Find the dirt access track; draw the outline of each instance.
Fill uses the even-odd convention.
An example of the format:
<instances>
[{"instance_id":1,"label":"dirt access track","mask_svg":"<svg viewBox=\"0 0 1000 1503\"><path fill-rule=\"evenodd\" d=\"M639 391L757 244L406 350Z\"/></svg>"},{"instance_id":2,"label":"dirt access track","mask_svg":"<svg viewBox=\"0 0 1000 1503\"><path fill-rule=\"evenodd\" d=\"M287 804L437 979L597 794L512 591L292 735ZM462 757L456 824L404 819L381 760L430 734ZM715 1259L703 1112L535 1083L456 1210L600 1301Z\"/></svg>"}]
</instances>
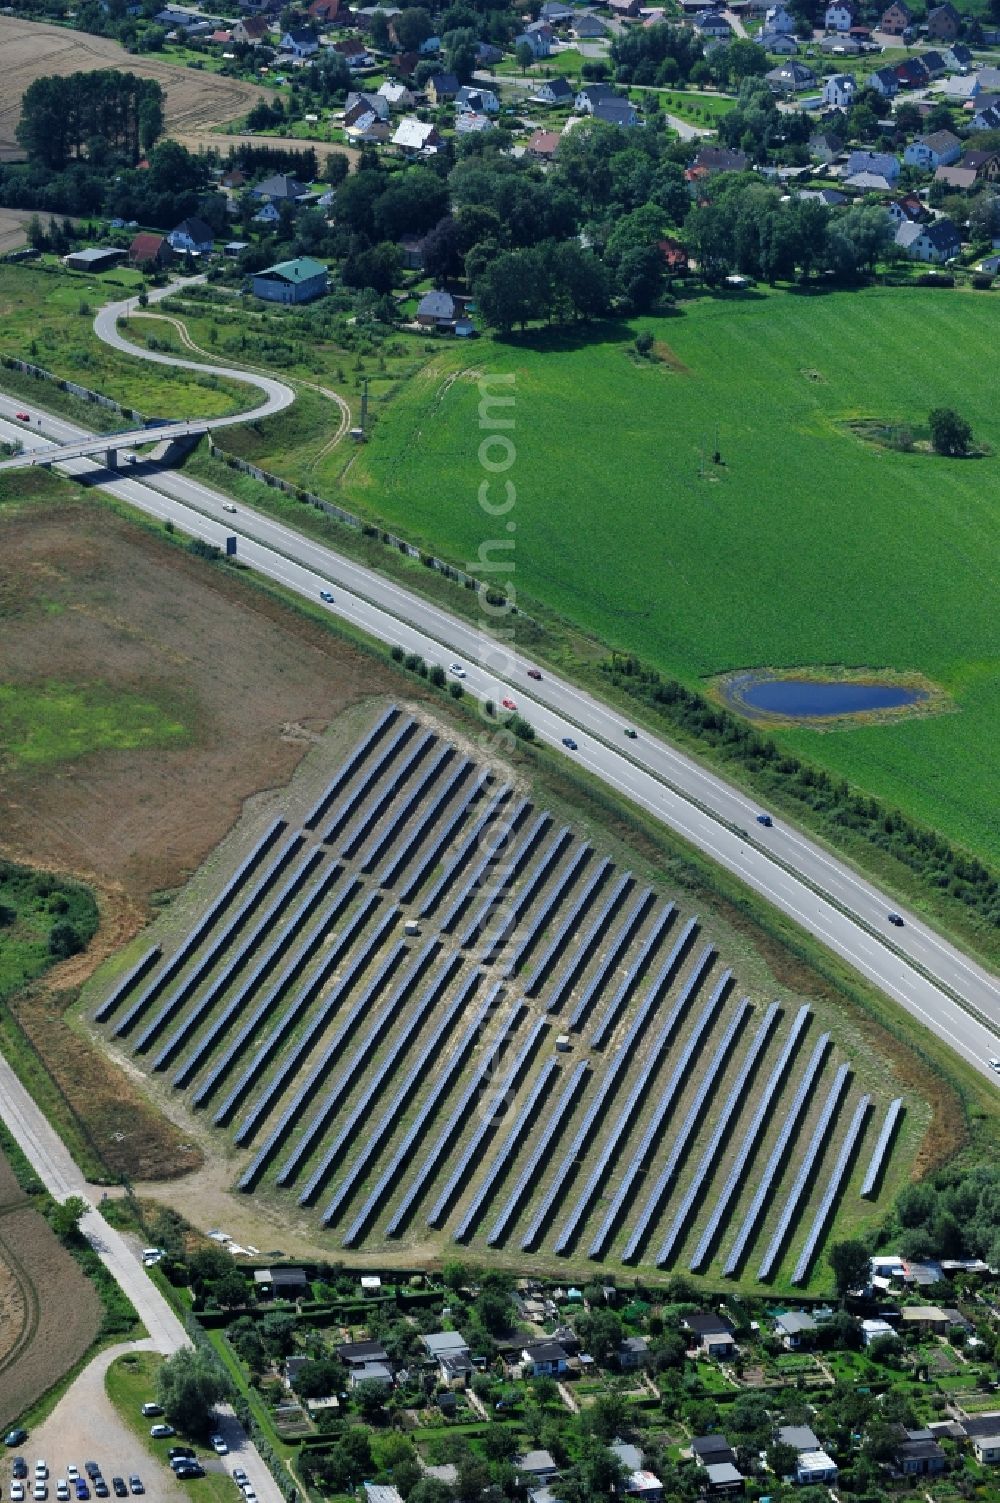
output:
<instances>
[{"instance_id":1,"label":"dirt access track","mask_svg":"<svg viewBox=\"0 0 1000 1503\"><path fill-rule=\"evenodd\" d=\"M49 24L33 22L0 15L0 57L4 62L0 80L0 162L24 157L15 136L23 93L36 77L115 67L159 81L165 90L165 134L194 151L215 148L224 153L229 147L247 143L303 150L312 144L321 158L334 151L356 159L357 153L329 145L288 138L214 135L212 128L246 115L258 99L271 99L271 92L250 83L172 64L149 54L130 54L113 40Z\"/></svg>"},{"instance_id":2,"label":"dirt access track","mask_svg":"<svg viewBox=\"0 0 1000 1503\"><path fill-rule=\"evenodd\" d=\"M4 64L0 79L0 161L24 156L15 136L23 93L37 77L114 67L159 81L165 89L165 133L181 140L186 132L203 134L213 127L246 114L257 100L270 97L267 91L241 81L221 77L210 72L179 67L148 54L129 54L116 41L57 26L0 16L0 55Z\"/></svg>"}]
</instances>

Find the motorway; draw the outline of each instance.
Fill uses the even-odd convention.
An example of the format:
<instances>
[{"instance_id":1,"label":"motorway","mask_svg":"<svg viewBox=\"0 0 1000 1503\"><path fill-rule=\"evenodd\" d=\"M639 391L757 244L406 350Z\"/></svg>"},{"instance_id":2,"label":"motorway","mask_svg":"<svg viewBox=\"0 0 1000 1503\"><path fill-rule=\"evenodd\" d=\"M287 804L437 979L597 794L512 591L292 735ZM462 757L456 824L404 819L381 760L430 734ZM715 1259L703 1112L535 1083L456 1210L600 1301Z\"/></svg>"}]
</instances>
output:
<instances>
[{"instance_id":1,"label":"motorway","mask_svg":"<svg viewBox=\"0 0 1000 1503\"><path fill-rule=\"evenodd\" d=\"M465 688L480 700L512 698L542 741L560 750L567 735L579 743L570 755L592 774L677 832L794 920L927 1027L1000 1088L1000 1079L988 1062L1000 1054L1000 987L996 977L841 861L781 820L768 829L755 824L758 807L743 792L649 733L627 742L620 713L548 672L540 683L526 676L531 661L403 587L243 505L236 520L224 511L229 499L184 475L141 465L127 479L101 475L101 488L188 534L224 547L227 536L236 535L239 560L314 602L322 589L335 589L329 609L377 639L446 666L454 659L466 668ZM2 418L22 405L0 395L0 440L15 436L35 446L70 442L86 435L75 425L32 409L43 428L30 430ZM89 480L101 474L94 462L78 458L63 466L67 472ZM887 914L895 905L906 925L898 931L887 923Z\"/></svg>"}]
</instances>

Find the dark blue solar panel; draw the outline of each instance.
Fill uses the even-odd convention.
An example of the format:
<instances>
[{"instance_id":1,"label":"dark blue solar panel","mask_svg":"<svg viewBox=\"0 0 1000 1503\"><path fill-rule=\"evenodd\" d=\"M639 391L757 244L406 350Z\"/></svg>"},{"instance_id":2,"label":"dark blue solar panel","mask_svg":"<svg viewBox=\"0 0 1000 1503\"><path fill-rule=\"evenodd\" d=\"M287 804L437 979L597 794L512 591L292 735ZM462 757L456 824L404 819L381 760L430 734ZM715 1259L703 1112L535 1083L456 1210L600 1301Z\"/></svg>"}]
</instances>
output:
<instances>
[{"instance_id":1,"label":"dark blue solar panel","mask_svg":"<svg viewBox=\"0 0 1000 1503\"><path fill-rule=\"evenodd\" d=\"M326 788L315 806L304 822L304 828L313 830L325 816L338 793L359 768L381 738L398 717L400 712L397 706L392 705L384 713L372 729L364 735Z\"/></svg>"},{"instance_id":2,"label":"dark blue solar panel","mask_svg":"<svg viewBox=\"0 0 1000 1503\"><path fill-rule=\"evenodd\" d=\"M551 1114L537 1134L534 1150L506 1195L504 1206L487 1239L488 1246L495 1246L503 1240L508 1227L533 1187L543 1165L550 1157L564 1123L574 1107L582 1086L590 1074L590 1066L587 1060L577 1061Z\"/></svg>"},{"instance_id":3,"label":"dark blue solar panel","mask_svg":"<svg viewBox=\"0 0 1000 1503\"><path fill-rule=\"evenodd\" d=\"M844 1064L839 1067L816 1128L799 1168L758 1274L759 1280L764 1281L771 1276L799 1210L803 1197L812 1181L827 1139L837 1116L850 1073L849 1065Z\"/></svg>"},{"instance_id":4,"label":"dark blue solar panel","mask_svg":"<svg viewBox=\"0 0 1000 1503\"><path fill-rule=\"evenodd\" d=\"M820 1241L825 1232L850 1164L864 1130L872 1099L866 1094L861 1099L855 1111L836 1162L792 1276L792 1284L799 1285L806 1281Z\"/></svg>"}]
</instances>

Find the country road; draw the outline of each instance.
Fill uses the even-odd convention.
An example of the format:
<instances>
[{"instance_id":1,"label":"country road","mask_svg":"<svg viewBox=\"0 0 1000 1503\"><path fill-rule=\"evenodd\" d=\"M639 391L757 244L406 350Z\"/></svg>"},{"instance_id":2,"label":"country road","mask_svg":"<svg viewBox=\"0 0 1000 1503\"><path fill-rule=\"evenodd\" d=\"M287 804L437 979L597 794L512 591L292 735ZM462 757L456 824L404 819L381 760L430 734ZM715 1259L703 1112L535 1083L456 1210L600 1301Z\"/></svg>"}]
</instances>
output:
<instances>
[{"instance_id":1,"label":"country road","mask_svg":"<svg viewBox=\"0 0 1000 1503\"><path fill-rule=\"evenodd\" d=\"M236 520L224 513L225 496L183 475L139 465L130 477L101 482L111 493L192 535L222 546L234 534L242 562L314 601L321 590L334 585L337 596L329 608L385 643L397 644L442 665L457 657L467 666L466 689L481 700L513 696L541 740L561 752L567 734L579 742L573 758L612 788L653 814L779 908L926 1026L1000 1087L989 1060L1000 1054L1000 986L995 977L905 908L905 928L889 926L886 914L898 905L844 862L782 820L765 829L754 822L758 807L746 794L656 737L645 733L636 741L624 741L622 714L550 673L539 683L527 678L529 662L481 631L391 581L243 505ZM45 432L63 444L83 431L60 418L44 418ZM47 444L39 433L0 421L0 437L18 436L31 444ZM66 466L70 473L96 475L97 465L77 459ZM13 411L15 403L1 399L0 413Z\"/></svg>"}]
</instances>

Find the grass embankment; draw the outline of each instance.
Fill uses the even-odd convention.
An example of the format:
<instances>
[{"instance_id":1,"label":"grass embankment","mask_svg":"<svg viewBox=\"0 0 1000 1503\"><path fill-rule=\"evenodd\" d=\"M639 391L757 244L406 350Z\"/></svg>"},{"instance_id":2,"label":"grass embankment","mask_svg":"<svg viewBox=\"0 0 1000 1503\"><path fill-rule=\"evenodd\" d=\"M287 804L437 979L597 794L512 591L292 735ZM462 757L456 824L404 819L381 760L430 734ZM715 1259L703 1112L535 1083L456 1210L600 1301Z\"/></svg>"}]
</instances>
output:
<instances>
[{"instance_id":1,"label":"grass embankment","mask_svg":"<svg viewBox=\"0 0 1000 1503\"><path fill-rule=\"evenodd\" d=\"M257 394L250 389L207 375L144 363L99 342L92 328L94 313L105 303L132 290L94 275L68 274L61 269L19 264L0 266L0 354L31 361L59 377L97 390L139 413L177 419L227 414L254 405ZM43 406L49 406L50 386L0 369L0 386L34 398ZM122 420L113 414L94 421L94 427L121 426ZM98 409L86 406L87 417Z\"/></svg>"}]
</instances>

